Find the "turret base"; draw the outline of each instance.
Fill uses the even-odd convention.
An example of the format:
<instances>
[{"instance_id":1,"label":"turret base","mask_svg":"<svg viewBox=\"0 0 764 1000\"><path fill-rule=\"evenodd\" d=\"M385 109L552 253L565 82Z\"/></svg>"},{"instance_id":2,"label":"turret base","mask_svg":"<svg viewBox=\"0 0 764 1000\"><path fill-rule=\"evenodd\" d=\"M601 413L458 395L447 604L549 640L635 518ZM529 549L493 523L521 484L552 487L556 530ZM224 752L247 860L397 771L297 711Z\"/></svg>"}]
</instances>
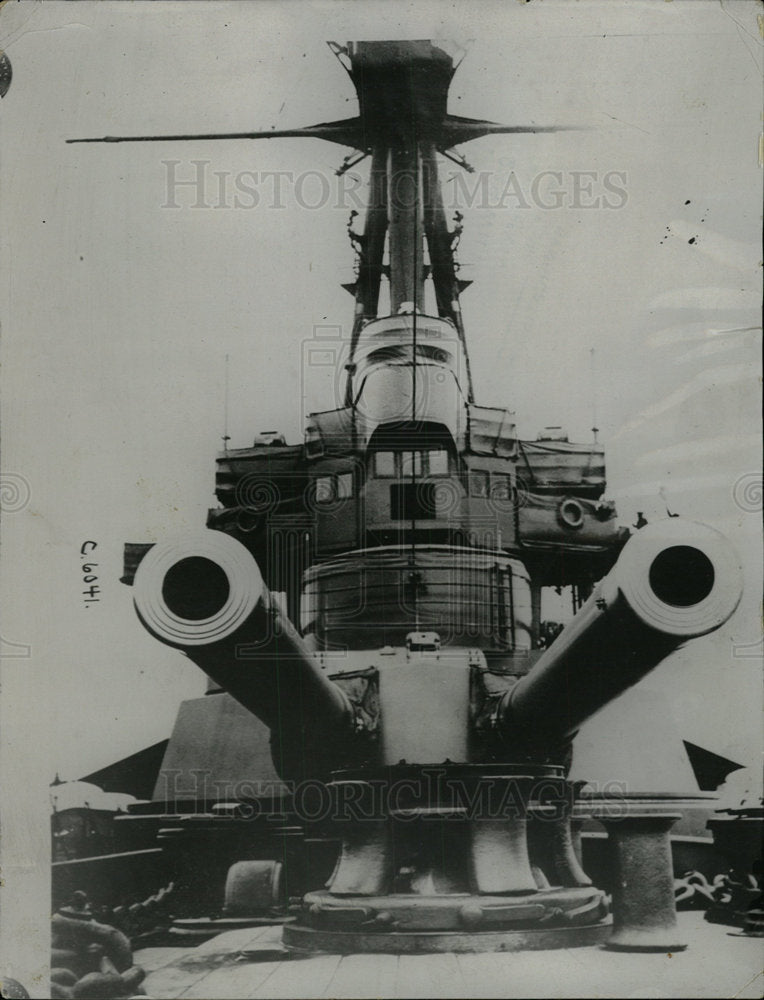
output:
<instances>
[{"instance_id":1,"label":"turret base","mask_svg":"<svg viewBox=\"0 0 764 1000\"><path fill-rule=\"evenodd\" d=\"M609 919L603 922L590 925L532 929L483 931L375 932L320 930L295 924L284 924L283 945L292 952L311 953L322 952L340 954L363 953L390 953L397 954L454 952L464 953L506 952L591 946L606 942L612 933L612 925Z\"/></svg>"},{"instance_id":2,"label":"turret base","mask_svg":"<svg viewBox=\"0 0 764 1000\"><path fill-rule=\"evenodd\" d=\"M472 952L573 947L604 942L611 934L607 897L602 891L590 886L501 895L483 895L455 893L439 895L397 894L373 897L335 895L325 891L306 894L301 915L285 924L283 942L286 947L302 951L355 952Z\"/></svg>"}]
</instances>

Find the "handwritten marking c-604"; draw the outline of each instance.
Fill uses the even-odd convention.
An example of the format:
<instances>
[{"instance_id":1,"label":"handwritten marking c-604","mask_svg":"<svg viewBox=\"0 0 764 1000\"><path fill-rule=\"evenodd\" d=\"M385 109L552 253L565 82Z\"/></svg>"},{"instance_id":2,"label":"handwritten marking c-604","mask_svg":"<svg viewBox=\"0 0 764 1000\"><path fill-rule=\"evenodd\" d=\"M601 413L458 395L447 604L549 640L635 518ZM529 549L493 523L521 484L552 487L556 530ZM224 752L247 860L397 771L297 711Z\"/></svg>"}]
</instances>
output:
<instances>
[{"instance_id":1,"label":"handwritten marking c-604","mask_svg":"<svg viewBox=\"0 0 764 1000\"><path fill-rule=\"evenodd\" d=\"M83 542L80 549L82 579L83 584L88 586L82 591L83 601L86 608L91 604L99 602L101 590L98 584L98 576L96 569L99 564L93 561L86 561L96 550L98 543L91 540Z\"/></svg>"}]
</instances>

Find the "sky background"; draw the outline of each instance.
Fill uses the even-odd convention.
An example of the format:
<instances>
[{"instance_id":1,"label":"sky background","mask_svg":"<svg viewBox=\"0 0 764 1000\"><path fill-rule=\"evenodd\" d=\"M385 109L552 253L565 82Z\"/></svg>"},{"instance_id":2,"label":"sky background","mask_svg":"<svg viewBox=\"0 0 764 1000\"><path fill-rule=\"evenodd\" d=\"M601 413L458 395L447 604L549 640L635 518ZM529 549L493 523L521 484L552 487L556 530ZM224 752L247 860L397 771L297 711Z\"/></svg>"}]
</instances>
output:
<instances>
[{"instance_id":1,"label":"sky background","mask_svg":"<svg viewBox=\"0 0 764 1000\"><path fill-rule=\"evenodd\" d=\"M134 615L129 587L121 586L122 544L203 527L214 489L214 460L225 426L225 355L229 355L228 426L232 446L247 446L262 429L277 429L299 442L306 412L337 405L335 372L305 367L303 358L318 329L339 342L349 333L353 302L339 284L352 280L352 255L344 230L353 198L341 197L333 173L348 150L316 139L66 146L71 137L285 128L354 115L353 85L324 42L330 39L447 38L468 49L449 92L452 112L514 124L574 124L587 131L483 138L463 147L488 193L471 206L458 198L457 166L443 161L446 201L464 213L460 276L475 280L462 299L477 402L514 409L520 434L532 438L544 425L563 424L573 440L590 440L594 420L606 447L609 489L625 524L675 511L711 524L730 536L744 564L746 590L740 609L720 632L677 653L644 683L675 717L683 737L753 766L760 751L760 371L759 364L761 51L754 3L544 3L527 4L283 3L13 4L0 12L0 43L14 64L12 86L1 107L3 228L2 593L3 764L43 790L56 772L73 779L167 736L180 701L205 689L199 669L148 637ZM179 188L168 209L168 159L185 180L203 163L205 208L192 208L194 191ZM80 548L95 540L101 600L84 604ZM235 179L246 173L261 202L249 208L234 204ZM281 208L262 172L287 170ZM604 176L614 172L623 194L602 205ZM575 171L594 174L576 206ZM353 168L362 195L366 164Z\"/></svg>"}]
</instances>

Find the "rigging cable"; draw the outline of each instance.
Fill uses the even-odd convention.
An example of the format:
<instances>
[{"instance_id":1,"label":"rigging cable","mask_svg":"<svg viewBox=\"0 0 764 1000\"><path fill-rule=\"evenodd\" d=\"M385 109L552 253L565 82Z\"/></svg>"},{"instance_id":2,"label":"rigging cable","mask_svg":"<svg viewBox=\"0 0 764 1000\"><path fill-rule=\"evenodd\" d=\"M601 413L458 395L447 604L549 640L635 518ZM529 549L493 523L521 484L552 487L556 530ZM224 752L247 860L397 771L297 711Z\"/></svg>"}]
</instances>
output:
<instances>
[{"instance_id":1,"label":"rigging cable","mask_svg":"<svg viewBox=\"0 0 764 1000\"><path fill-rule=\"evenodd\" d=\"M418 218L420 202L421 161L416 126L416 117L412 115L411 139L414 161L414 190L412 220L413 236L413 254L412 258L413 274L412 297L413 301L412 320L412 410L411 415L412 433L415 433L417 418L417 322L418 298L418 267L419 241ZM411 519L410 558L412 586L411 590L414 609L415 629L419 632L418 583L418 575L416 571L416 556L415 527L417 508L416 450L411 451Z\"/></svg>"}]
</instances>

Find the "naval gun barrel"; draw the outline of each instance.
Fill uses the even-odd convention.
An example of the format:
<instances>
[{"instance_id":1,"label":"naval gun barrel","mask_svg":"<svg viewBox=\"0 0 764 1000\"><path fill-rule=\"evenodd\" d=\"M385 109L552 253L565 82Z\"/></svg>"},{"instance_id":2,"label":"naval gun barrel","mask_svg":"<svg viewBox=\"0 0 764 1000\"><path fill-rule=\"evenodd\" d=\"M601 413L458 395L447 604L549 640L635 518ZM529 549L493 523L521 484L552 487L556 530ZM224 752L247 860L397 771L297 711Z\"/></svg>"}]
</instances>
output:
<instances>
[{"instance_id":1,"label":"naval gun barrel","mask_svg":"<svg viewBox=\"0 0 764 1000\"><path fill-rule=\"evenodd\" d=\"M530 670L503 698L499 706L499 729L514 743L537 745L571 737L585 720L643 677L684 642L716 630L729 619L741 598L741 568L730 544L720 533L700 523L670 518L645 527L629 539L612 571L600 581L582 608Z\"/></svg>"},{"instance_id":2,"label":"naval gun barrel","mask_svg":"<svg viewBox=\"0 0 764 1000\"><path fill-rule=\"evenodd\" d=\"M267 589L255 559L241 543L220 532L209 530L155 544L141 561L134 580L134 605L141 622L155 638L182 651L221 687L270 728L276 739L272 744L295 742L293 736L300 734L299 744L324 738L332 744L352 730L353 709L345 693L325 675L289 619L278 598Z\"/></svg>"}]
</instances>

